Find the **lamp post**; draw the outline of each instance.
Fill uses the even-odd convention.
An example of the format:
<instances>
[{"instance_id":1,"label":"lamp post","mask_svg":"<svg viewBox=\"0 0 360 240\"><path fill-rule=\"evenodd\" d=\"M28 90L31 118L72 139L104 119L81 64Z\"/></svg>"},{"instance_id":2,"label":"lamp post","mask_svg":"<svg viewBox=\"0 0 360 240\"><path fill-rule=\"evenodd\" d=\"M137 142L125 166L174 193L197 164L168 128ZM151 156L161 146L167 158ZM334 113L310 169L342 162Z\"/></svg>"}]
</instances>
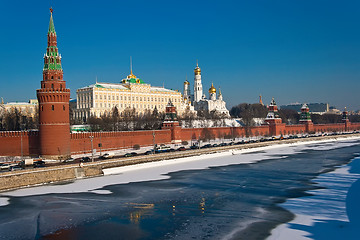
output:
<instances>
[{"instance_id":1,"label":"lamp post","mask_svg":"<svg viewBox=\"0 0 360 240\"><path fill-rule=\"evenodd\" d=\"M156 148L155 143L155 131L153 131L153 148L154 152L153 152L154 154L156 149L154 148Z\"/></svg>"},{"instance_id":2,"label":"lamp post","mask_svg":"<svg viewBox=\"0 0 360 240\"><path fill-rule=\"evenodd\" d=\"M89 137L91 141L91 148L92 158L92 162L94 162L94 157L93 144L93 138L95 137L91 136Z\"/></svg>"},{"instance_id":3,"label":"lamp post","mask_svg":"<svg viewBox=\"0 0 360 240\"><path fill-rule=\"evenodd\" d=\"M21 161L23 161L23 141L22 134L23 136L23 131L22 129L20 133L21 135Z\"/></svg>"},{"instance_id":4,"label":"lamp post","mask_svg":"<svg viewBox=\"0 0 360 240\"><path fill-rule=\"evenodd\" d=\"M100 151L100 157L102 154L101 153L101 149L102 145L101 140L102 130L100 130L100 141L99 145Z\"/></svg>"}]
</instances>

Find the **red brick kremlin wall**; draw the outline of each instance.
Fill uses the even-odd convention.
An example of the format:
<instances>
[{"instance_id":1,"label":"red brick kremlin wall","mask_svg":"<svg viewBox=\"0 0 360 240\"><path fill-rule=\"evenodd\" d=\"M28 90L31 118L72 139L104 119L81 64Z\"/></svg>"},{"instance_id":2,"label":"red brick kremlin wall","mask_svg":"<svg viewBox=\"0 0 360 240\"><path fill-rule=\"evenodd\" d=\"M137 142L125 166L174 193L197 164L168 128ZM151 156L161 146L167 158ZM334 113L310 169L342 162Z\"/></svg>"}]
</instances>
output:
<instances>
[{"instance_id":1,"label":"red brick kremlin wall","mask_svg":"<svg viewBox=\"0 0 360 240\"><path fill-rule=\"evenodd\" d=\"M72 133L70 141L71 149L72 154L82 153L91 151L91 143L90 136L94 136L93 141L94 149L100 150L97 144L102 143L102 151L132 147L136 144L142 146L153 145L153 133L155 133L155 144L170 143L172 134L170 129L162 129L164 130L144 131L103 132L89 133ZM269 125L262 126L245 128L246 127L227 127L178 129L178 131L175 133L181 135L176 138L178 139L189 141L201 138L224 138L243 137L247 135L254 136L269 136ZM23 143L23 156L36 156L40 154L39 143L39 136L37 131L26 132L14 131L9 132L0 132L0 156L21 156L21 138ZM360 130L360 123L352 123L348 122L345 130L345 123L333 124L319 124L313 125L313 132L325 132ZM305 124L299 124L297 125L281 125L276 134L300 134L306 132Z\"/></svg>"}]
</instances>

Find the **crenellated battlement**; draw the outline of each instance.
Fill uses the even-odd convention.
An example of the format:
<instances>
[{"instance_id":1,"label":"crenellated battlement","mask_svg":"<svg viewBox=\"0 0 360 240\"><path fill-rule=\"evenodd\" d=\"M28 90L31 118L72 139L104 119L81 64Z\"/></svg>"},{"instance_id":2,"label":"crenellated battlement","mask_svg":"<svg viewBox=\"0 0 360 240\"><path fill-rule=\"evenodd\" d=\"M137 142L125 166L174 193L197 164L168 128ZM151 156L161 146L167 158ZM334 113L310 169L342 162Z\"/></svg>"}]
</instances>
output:
<instances>
[{"instance_id":1,"label":"crenellated battlement","mask_svg":"<svg viewBox=\"0 0 360 240\"><path fill-rule=\"evenodd\" d=\"M39 131L35 130L31 130L33 131L0 131L0 137L13 137L30 136L37 136L39 135Z\"/></svg>"}]
</instances>

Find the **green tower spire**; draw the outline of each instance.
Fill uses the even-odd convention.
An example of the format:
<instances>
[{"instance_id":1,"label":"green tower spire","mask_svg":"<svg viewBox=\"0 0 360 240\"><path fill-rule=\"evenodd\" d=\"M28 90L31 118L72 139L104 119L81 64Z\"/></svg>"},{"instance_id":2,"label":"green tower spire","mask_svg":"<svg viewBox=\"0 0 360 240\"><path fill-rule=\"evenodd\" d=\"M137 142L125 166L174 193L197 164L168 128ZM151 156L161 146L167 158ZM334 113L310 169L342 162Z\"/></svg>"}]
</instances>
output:
<instances>
[{"instance_id":1,"label":"green tower spire","mask_svg":"<svg viewBox=\"0 0 360 240\"><path fill-rule=\"evenodd\" d=\"M51 13L49 25L48 36L48 45L46 53L44 57L44 69L42 70L62 70L61 63L61 57L58 51L57 44L57 38L54 25L53 16L52 14L54 9L50 8L50 13Z\"/></svg>"},{"instance_id":2,"label":"green tower spire","mask_svg":"<svg viewBox=\"0 0 360 240\"><path fill-rule=\"evenodd\" d=\"M50 19L49 26L48 34L52 33L56 34L54 25L53 18L52 14L53 10L54 9L50 8L51 15Z\"/></svg>"}]
</instances>

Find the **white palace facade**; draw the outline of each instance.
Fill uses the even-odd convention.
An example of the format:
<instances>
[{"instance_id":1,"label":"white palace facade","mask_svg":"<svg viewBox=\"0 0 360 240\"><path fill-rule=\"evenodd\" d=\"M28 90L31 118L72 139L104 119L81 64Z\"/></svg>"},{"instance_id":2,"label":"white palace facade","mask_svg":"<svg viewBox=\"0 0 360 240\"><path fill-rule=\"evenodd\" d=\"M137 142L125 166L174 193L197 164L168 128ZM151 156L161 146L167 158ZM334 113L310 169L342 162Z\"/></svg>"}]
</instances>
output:
<instances>
[{"instance_id":1,"label":"white palace facade","mask_svg":"<svg viewBox=\"0 0 360 240\"><path fill-rule=\"evenodd\" d=\"M89 86L84 87L77 90L77 100L76 109L74 109L74 118L77 119L85 120L91 116L99 117L104 114L110 114L115 106L120 113L128 108L135 109L137 113L143 113L146 111L152 111L156 108L160 112L165 112L166 106L170 99L176 108L179 115L180 115L188 108L189 110L192 106L183 99L182 95L179 91L167 89L163 87L155 87L145 83L134 75L131 69L131 73L119 83L105 83L97 82Z\"/></svg>"}]
</instances>

